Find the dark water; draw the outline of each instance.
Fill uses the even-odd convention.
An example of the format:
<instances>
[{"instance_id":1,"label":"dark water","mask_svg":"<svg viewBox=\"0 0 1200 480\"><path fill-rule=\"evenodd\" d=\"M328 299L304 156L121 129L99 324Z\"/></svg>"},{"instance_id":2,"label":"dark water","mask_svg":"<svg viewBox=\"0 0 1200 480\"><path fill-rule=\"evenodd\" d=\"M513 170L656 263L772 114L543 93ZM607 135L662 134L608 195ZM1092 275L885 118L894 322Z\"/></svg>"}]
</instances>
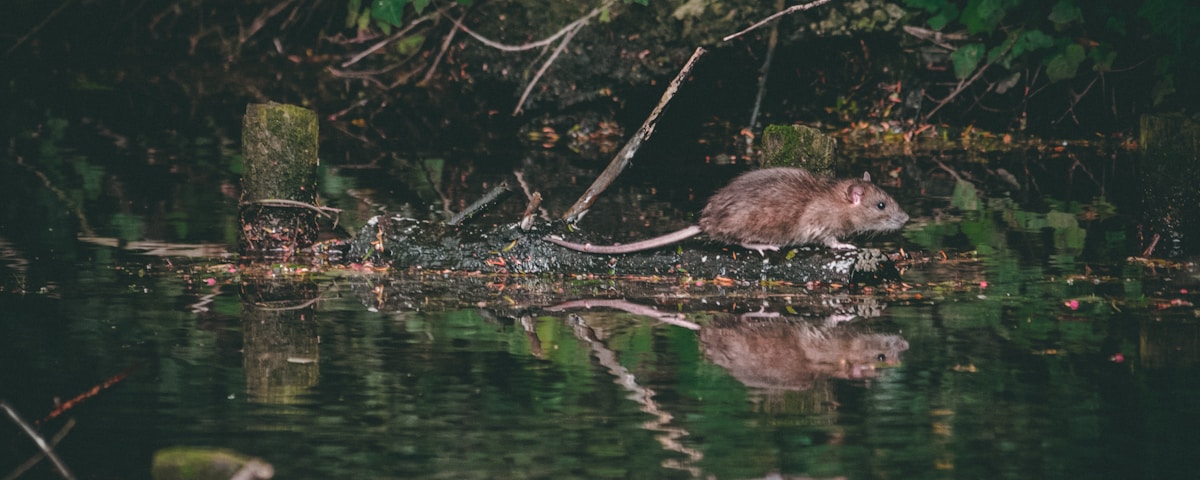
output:
<instances>
[{"instance_id":1,"label":"dark water","mask_svg":"<svg viewBox=\"0 0 1200 480\"><path fill-rule=\"evenodd\" d=\"M727 356L740 352L751 364L780 334L807 348L784 328L741 338L760 350L746 353L708 334L741 335L746 324L761 332L784 321L689 314L709 331L698 332L612 311L546 312L511 319L488 309L372 312L360 279L313 279L321 300L309 307L251 302L236 284L196 287L175 272L135 273L102 263L82 267L73 285L56 294L7 293L0 298L4 398L31 420L45 415L55 399L69 398L125 371L129 376L40 428L48 436L74 421L57 451L82 478L145 478L154 451L173 445L221 447L260 457L274 464L280 478L759 478L775 472L790 476L866 478L1192 478L1197 465L1200 379L1195 373L1195 321L1127 305L1118 313L1103 299L1072 310L1054 296L1097 290L1094 285L1076 288L1060 280L996 279L983 290L918 288L874 316L849 322L906 340L899 362L857 378L837 368L811 368L811 378L795 384L771 376L772 364L730 365ZM7 420L3 429L3 467L10 470L35 452L30 442ZM715 290L696 289L717 311L731 308ZM808 317L789 320L803 329L823 329L824 320ZM855 303L855 296L813 292L813 296ZM29 478L52 477L43 462ZM764 291L771 305L784 301Z\"/></svg>"},{"instance_id":2,"label":"dark water","mask_svg":"<svg viewBox=\"0 0 1200 480\"><path fill-rule=\"evenodd\" d=\"M899 282L875 288L751 286L497 278L278 272L277 280L233 273L209 252L200 259L146 253L145 241L226 246L236 238L237 142L219 134L115 137L107 126L51 115L12 132L0 170L0 396L48 437L65 434L54 450L80 478L148 478L154 453L170 446L226 448L271 462L279 478L951 478L1198 478L1200 458L1200 335L1196 311L1198 276L1192 264L1137 262L1133 230L1121 218L1137 205L1105 200L1126 181L1112 170L1094 169L1106 189L1081 181L1069 190L974 194L917 159L885 159L869 168L877 172L904 166L902 180L888 184L914 219L903 233L866 243L915 254ZM559 213L596 171L556 152L422 160L455 181L438 186L459 206L481 194L514 164L521 163ZM413 181L412 166L385 162L368 169L334 169L327 164L320 181L324 200L346 210L341 221L352 230L383 209L425 215L440 207L432 186ZM634 235L656 220L695 210L705 194L682 169L655 181L623 183L595 209L643 207L646 213L587 218L590 228ZM618 299L683 315L698 331L609 308L548 310L556 302L589 298ZM0 421L0 474L14 471L38 450L12 422ZM64 414L47 419L56 405L100 387ZM1003 162L1026 162L1054 172L1054 159L1035 156ZM22 478L56 477L44 460ZM501 205L500 218L515 218L522 201Z\"/></svg>"}]
</instances>

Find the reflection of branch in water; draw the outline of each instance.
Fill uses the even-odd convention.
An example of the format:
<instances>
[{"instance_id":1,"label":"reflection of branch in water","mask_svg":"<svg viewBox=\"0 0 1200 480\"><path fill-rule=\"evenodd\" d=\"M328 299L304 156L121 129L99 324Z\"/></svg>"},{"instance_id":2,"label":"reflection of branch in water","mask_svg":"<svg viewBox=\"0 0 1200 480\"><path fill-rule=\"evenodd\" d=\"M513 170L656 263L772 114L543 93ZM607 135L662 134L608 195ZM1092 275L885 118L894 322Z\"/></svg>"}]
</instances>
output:
<instances>
[{"instance_id":1,"label":"reflection of branch in water","mask_svg":"<svg viewBox=\"0 0 1200 480\"><path fill-rule=\"evenodd\" d=\"M623 300L601 299L586 299L565 302L545 309L549 311L562 311L572 308L613 308L637 315L651 317L662 322L696 331L701 328L698 324L685 320L685 315L678 313L673 314L662 312L650 307Z\"/></svg>"},{"instance_id":2,"label":"reflection of branch in water","mask_svg":"<svg viewBox=\"0 0 1200 480\"><path fill-rule=\"evenodd\" d=\"M668 460L663 462L664 467L686 471L694 477L700 477L702 472L698 467L692 466L703 458L703 454L697 450L683 445L679 440L690 433L683 428L669 426L673 416L658 405L653 399L654 393L652 389L638 385L635 376L620 364L615 353L602 343L597 337L593 329L586 324L582 317L571 313L569 319L577 338L586 342L592 349L599 363L606 368L615 378L615 382L631 392L628 398L641 405L641 411L653 415L655 418L642 424L644 429L664 433L655 437L666 450L678 452L687 456L687 461Z\"/></svg>"},{"instance_id":3,"label":"reflection of branch in water","mask_svg":"<svg viewBox=\"0 0 1200 480\"><path fill-rule=\"evenodd\" d=\"M4 410L8 415L35 443L51 461L62 476L70 480L73 480L75 477L58 455L54 452L49 444L27 423L22 419L18 413L5 402L0 402L0 409Z\"/></svg>"},{"instance_id":4,"label":"reflection of branch in water","mask_svg":"<svg viewBox=\"0 0 1200 480\"><path fill-rule=\"evenodd\" d=\"M532 315L522 315L519 319L519 323L525 332L530 344L531 354L538 358L545 358L540 339L537 335L536 328Z\"/></svg>"}]
</instances>

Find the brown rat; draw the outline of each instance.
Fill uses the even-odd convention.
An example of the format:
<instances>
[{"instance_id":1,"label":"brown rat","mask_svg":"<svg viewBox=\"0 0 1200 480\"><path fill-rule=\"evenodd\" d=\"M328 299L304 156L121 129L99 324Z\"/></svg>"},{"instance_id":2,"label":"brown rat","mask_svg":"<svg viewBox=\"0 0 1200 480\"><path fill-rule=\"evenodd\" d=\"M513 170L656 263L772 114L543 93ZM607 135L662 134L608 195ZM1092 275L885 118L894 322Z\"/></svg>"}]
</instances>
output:
<instances>
[{"instance_id":1,"label":"brown rat","mask_svg":"<svg viewBox=\"0 0 1200 480\"><path fill-rule=\"evenodd\" d=\"M891 196L870 182L870 175L865 173L862 179L836 179L815 175L803 169L782 167L756 170L743 174L715 193L702 211L698 224L665 235L627 244L601 246L569 242L557 236L545 237L547 241L578 251L605 254L622 254L662 247L704 233L715 241L740 245L757 251L776 250L781 246L820 243L835 249L853 249L857 247L838 241L855 234L888 232L900 229L910 219Z\"/></svg>"}]
</instances>

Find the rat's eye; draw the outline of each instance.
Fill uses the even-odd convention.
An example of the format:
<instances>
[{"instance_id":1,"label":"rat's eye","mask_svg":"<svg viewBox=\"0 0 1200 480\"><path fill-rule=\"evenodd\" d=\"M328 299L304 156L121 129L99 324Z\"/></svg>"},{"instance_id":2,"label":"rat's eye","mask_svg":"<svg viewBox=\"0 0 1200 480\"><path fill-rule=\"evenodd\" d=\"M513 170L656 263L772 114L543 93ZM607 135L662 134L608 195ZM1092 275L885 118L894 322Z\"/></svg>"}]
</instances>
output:
<instances>
[{"instance_id":1,"label":"rat's eye","mask_svg":"<svg viewBox=\"0 0 1200 480\"><path fill-rule=\"evenodd\" d=\"M876 360L879 362L885 362L887 358L885 354L881 353L877 355Z\"/></svg>"},{"instance_id":2,"label":"rat's eye","mask_svg":"<svg viewBox=\"0 0 1200 480\"><path fill-rule=\"evenodd\" d=\"M877 208L880 210L884 210L886 206L886 203L884 202L880 202L877 204Z\"/></svg>"}]
</instances>

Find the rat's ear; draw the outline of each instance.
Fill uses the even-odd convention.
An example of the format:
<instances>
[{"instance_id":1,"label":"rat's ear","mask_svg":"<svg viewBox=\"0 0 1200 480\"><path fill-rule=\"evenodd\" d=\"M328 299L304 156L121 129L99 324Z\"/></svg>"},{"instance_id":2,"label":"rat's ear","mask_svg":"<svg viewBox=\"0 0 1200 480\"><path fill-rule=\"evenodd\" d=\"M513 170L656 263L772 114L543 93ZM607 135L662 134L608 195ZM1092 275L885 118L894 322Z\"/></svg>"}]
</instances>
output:
<instances>
[{"instance_id":1,"label":"rat's ear","mask_svg":"<svg viewBox=\"0 0 1200 480\"><path fill-rule=\"evenodd\" d=\"M858 205L860 204L865 193L865 188L861 185L852 183L847 188L847 200L854 205Z\"/></svg>"},{"instance_id":2,"label":"rat's ear","mask_svg":"<svg viewBox=\"0 0 1200 480\"><path fill-rule=\"evenodd\" d=\"M869 172L864 172L863 181L868 182L872 181L871 180L871 178Z\"/></svg>"}]
</instances>

